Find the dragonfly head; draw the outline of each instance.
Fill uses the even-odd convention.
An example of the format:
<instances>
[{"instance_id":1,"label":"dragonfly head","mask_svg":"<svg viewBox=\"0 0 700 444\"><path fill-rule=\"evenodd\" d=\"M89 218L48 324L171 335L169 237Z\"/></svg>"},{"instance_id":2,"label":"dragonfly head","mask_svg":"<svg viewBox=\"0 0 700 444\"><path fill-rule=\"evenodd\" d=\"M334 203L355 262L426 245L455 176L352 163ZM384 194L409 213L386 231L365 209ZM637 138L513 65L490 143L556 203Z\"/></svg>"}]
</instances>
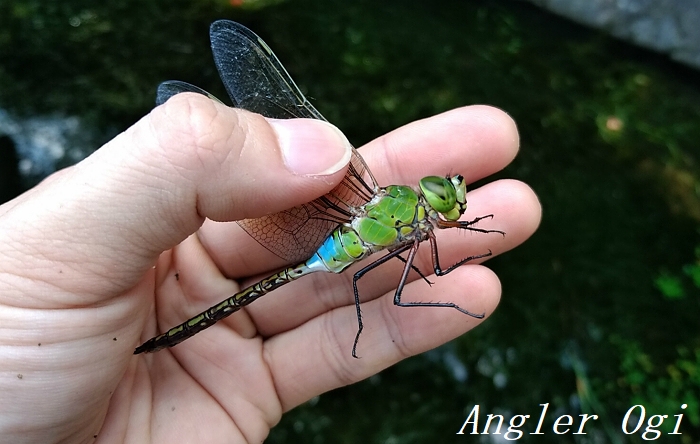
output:
<instances>
[{"instance_id":1,"label":"dragonfly head","mask_svg":"<svg viewBox=\"0 0 700 444\"><path fill-rule=\"evenodd\" d=\"M463 176L457 175L450 177L428 176L420 180L419 185L420 189L430 206L448 220L455 221L465 212L467 207L466 196L466 184Z\"/></svg>"}]
</instances>

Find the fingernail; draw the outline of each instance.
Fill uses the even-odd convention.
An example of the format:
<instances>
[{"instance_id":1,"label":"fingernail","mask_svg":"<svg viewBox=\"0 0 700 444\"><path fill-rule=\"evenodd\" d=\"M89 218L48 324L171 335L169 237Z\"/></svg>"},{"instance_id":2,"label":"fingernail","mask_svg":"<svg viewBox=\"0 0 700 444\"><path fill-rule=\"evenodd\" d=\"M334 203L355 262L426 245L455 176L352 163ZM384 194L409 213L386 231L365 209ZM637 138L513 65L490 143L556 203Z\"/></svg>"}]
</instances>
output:
<instances>
[{"instance_id":1,"label":"fingernail","mask_svg":"<svg viewBox=\"0 0 700 444\"><path fill-rule=\"evenodd\" d=\"M288 170L297 175L329 175L342 169L349 161L351 154L351 145L342 132L334 126L324 121L311 119L268 119L277 136L282 151L284 162Z\"/></svg>"}]
</instances>

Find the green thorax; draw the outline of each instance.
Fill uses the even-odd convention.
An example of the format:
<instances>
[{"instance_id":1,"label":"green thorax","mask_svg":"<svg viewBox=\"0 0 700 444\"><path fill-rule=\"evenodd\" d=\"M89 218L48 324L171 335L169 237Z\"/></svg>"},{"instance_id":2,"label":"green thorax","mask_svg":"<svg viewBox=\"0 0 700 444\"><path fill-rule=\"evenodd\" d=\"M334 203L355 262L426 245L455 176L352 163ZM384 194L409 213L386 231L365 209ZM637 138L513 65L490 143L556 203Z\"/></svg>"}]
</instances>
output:
<instances>
[{"instance_id":1,"label":"green thorax","mask_svg":"<svg viewBox=\"0 0 700 444\"><path fill-rule=\"evenodd\" d=\"M388 247L396 244L416 230L417 224L425 218L425 210L416 191L406 186L389 186L376 198L364 206L365 215L355 220L352 225L364 243L378 247Z\"/></svg>"},{"instance_id":2,"label":"green thorax","mask_svg":"<svg viewBox=\"0 0 700 444\"><path fill-rule=\"evenodd\" d=\"M352 226L364 243L378 247L392 247L417 238L424 238L424 233L433 228L433 222L438 222L439 215L450 221L458 220L466 209L466 186L463 176L449 177L428 176L420 180L418 191L406 186L391 186L384 188L382 192L364 207L364 215L353 221Z\"/></svg>"}]
</instances>

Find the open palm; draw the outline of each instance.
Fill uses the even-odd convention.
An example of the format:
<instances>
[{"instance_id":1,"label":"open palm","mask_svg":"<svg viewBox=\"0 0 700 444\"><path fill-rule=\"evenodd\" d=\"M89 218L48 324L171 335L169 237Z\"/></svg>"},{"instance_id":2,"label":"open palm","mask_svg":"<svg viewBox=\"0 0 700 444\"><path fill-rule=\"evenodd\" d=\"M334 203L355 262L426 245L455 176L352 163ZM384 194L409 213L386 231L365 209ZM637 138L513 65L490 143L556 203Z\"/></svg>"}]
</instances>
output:
<instances>
[{"instance_id":1,"label":"open palm","mask_svg":"<svg viewBox=\"0 0 700 444\"><path fill-rule=\"evenodd\" d=\"M263 215L309 201L329 191L343 178L343 168L319 175L290 173L281 160L278 135L263 117L227 108L200 96L185 94L175 97L81 163L47 179L43 184L0 208L0 368L4 377L0 381L0 414L7 419L0 426L0 434L16 442L262 442L284 412L327 390L359 381L411 355L429 350L475 327L480 322L447 308L398 308L391 303L403 264L392 260L359 281L365 329L358 345L359 360L350 356L357 325L352 297L352 268L342 275L315 274L283 287L179 345L153 354L133 356L134 346L219 302L285 264L231 221ZM422 176L460 173L472 182L502 169L517 154L518 132L509 117L494 108L479 106L458 109L406 126L368 144L360 150L380 184L415 184ZM466 219L495 214L479 226L506 231L506 236L446 230L437 234L442 265L491 250L497 255L518 245L533 233L539 222L541 208L531 189L518 181L500 180L469 192ZM429 276L432 288L418 278L405 287L403 300L451 301L474 312L493 313L501 293L498 279L490 270L475 263L463 266L444 277ZM318 122L296 121L293 133L310 145L343 145ZM424 272L433 270L426 247L415 264Z\"/></svg>"}]
</instances>

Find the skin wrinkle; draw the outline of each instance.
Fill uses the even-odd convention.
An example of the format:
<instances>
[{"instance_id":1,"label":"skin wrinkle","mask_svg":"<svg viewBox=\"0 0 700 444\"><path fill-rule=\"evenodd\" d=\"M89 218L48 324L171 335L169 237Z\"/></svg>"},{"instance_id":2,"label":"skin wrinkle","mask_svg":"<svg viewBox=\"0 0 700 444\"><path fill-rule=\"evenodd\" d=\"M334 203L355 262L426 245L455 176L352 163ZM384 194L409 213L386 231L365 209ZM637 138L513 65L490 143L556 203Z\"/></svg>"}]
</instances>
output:
<instances>
[{"instance_id":1,"label":"skin wrinkle","mask_svg":"<svg viewBox=\"0 0 700 444\"><path fill-rule=\"evenodd\" d=\"M246 435L247 427L243 427L239 426L234 413L229 411L230 410L226 408L217 400L218 405L224 410L229 417L234 427L244 438L246 442L250 443L255 442ZM250 428L250 434L254 433L254 428ZM207 390L207 393L212 393Z\"/></svg>"},{"instance_id":2,"label":"skin wrinkle","mask_svg":"<svg viewBox=\"0 0 700 444\"><path fill-rule=\"evenodd\" d=\"M251 442L245 434L246 428L244 427L239 427L237 424L235 412L235 406L231 406L232 409L227 408L229 404L235 404L232 402L226 402L222 403L219 398L218 393L216 390L212 392L207 385L199 383L195 384L208 395L219 407L223 411L224 411L240 434L244 436L248 441L246 442ZM208 363L222 371L225 375L229 372L216 360L209 360ZM198 381L197 377L188 370L187 369L188 365L182 365L188 375L190 376L193 381ZM247 403L250 405L254 405L256 409L261 410L255 404ZM242 398L245 402L245 397L239 396L236 398ZM205 359L201 355L198 360ZM269 373L269 366L268 369L268 374Z\"/></svg>"},{"instance_id":3,"label":"skin wrinkle","mask_svg":"<svg viewBox=\"0 0 700 444\"><path fill-rule=\"evenodd\" d=\"M142 232L131 230L128 236L124 236L120 237L120 242L125 243L129 246L122 249L126 252L132 252L141 256L144 262L154 262L160 253L151 253L159 250L159 246L168 242L167 236L162 233L167 233L170 228L165 221L179 221L183 226L186 222L180 220L179 214L171 210L174 206L167 205L157 216L143 221L144 226L149 230ZM163 200L172 201L175 200L167 197L171 195L167 190L161 193L166 196ZM150 187L156 189L158 192L158 187ZM142 205L148 205L145 201ZM117 224L114 228L118 228Z\"/></svg>"},{"instance_id":4,"label":"skin wrinkle","mask_svg":"<svg viewBox=\"0 0 700 444\"><path fill-rule=\"evenodd\" d=\"M380 140L380 147L376 150L373 151L382 153L381 160L378 162L375 155L372 159L372 162L370 168L373 171L389 171L383 174L384 177L398 178L405 184L406 183L402 175L402 171L396 168L399 164L396 163L396 159L401 158L401 154L394 148L394 144L390 144L389 137L385 137ZM380 186L386 186L391 184L383 183L383 179L377 178L378 184Z\"/></svg>"},{"instance_id":5,"label":"skin wrinkle","mask_svg":"<svg viewBox=\"0 0 700 444\"><path fill-rule=\"evenodd\" d=\"M215 118L211 117L208 123L203 125L194 121L195 116L200 121L205 114L210 114L209 110L214 109L216 114L218 114L212 102L208 101L196 100L200 98L189 95L183 95L175 98L176 101L183 101L186 108L179 114L174 116L167 112L174 108L171 100L162 107L171 122L177 122L178 136L176 143L164 143L159 140L159 147L170 146L171 150L161 150L165 158L171 166L178 170L181 168L188 172L189 168L189 161L180 166L175 162L170 153L184 154L188 159L194 154L195 159L200 157L197 153L199 149L198 139L202 137L203 129L208 130ZM178 143L181 136L186 136L185 143ZM198 106L192 106L195 101L202 108L198 111ZM172 147L182 147L181 151L173 150ZM183 123L182 115L186 116Z\"/></svg>"},{"instance_id":6,"label":"skin wrinkle","mask_svg":"<svg viewBox=\"0 0 700 444\"><path fill-rule=\"evenodd\" d=\"M383 298L382 300L381 309L379 310L381 318L379 325L382 330L386 332L387 338L387 345L390 341L392 347L397 351L398 351L397 356L411 356L414 354L408 344L407 344L405 336L401 334L401 329L399 326L401 317L399 311L391 308L397 308L393 303L393 299ZM397 307L402 308L410 309L414 307Z\"/></svg>"},{"instance_id":7,"label":"skin wrinkle","mask_svg":"<svg viewBox=\"0 0 700 444\"><path fill-rule=\"evenodd\" d=\"M309 284L311 284L311 292L315 295L328 295L330 290L335 289L334 281L341 279L347 281L347 272L339 274L329 273L317 273L310 279ZM343 302L348 302L344 292L334 292L335 296L339 296L340 298L317 297L316 299L320 300L324 313L339 305L335 302L345 303ZM290 291L293 291L293 287Z\"/></svg>"},{"instance_id":8,"label":"skin wrinkle","mask_svg":"<svg viewBox=\"0 0 700 444\"><path fill-rule=\"evenodd\" d=\"M167 231L173 228L178 229L188 229L194 223L200 227L204 217L200 217L192 222L191 213L187 212L177 211L178 202L182 201L193 200L190 195L194 196L194 193L174 193L170 190L178 189L173 185L176 181L170 178L170 174L166 174L165 177L156 177L157 183L147 184L148 188L152 190L149 194L158 196L158 200L167 203L160 208L158 213L153 215L147 222L149 229L148 235L143 237L157 237L159 244L168 241L165 239L160 239L159 234ZM144 202L145 205L150 205L150 202ZM170 224L164 222L170 220ZM177 174L180 172L173 171Z\"/></svg>"},{"instance_id":9,"label":"skin wrinkle","mask_svg":"<svg viewBox=\"0 0 700 444\"><path fill-rule=\"evenodd\" d=\"M275 378L275 374L272 370L274 366L274 360L270 352L270 348L264 341L261 350L261 355L262 361L264 365L268 372L270 380L272 384L279 409L283 413L287 411L287 407L282 404L282 400L279 394L281 393L277 378Z\"/></svg>"},{"instance_id":10,"label":"skin wrinkle","mask_svg":"<svg viewBox=\"0 0 700 444\"><path fill-rule=\"evenodd\" d=\"M229 147L238 145L239 143L245 146L250 143L247 137L249 127L247 119L240 119L238 113L232 113L233 124L226 125L230 127L230 132L221 148L211 150L218 165L228 164L231 165L239 165L240 155L240 151L227 149ZM201 151L207 151L206 147L208 144L198 143L197 149ZM221 115L220 111L217 111L217 115L212 118L212 121L225 119ZM241 142L236 143L236 139L243 137ZM216 154L221 151L221 157L217 158ZM239 155L236 157L231 157L234 153ZM209 132L206 136L212 136Z\"/></svg>"},{"instance_id":11,"label":"skin wrinkle","mask_svg":"<svg viewBox=\"0 0 700 444\"><path fill-rule=\"evenodd\" d=\"M251 126L251 122L246 119L242 120L238 119L238 129L242 130L241 133L242 140L240 142L241 149L238 152L238 156L236 159L236 165L244 165L245 161L240 159L245 159L251 151L255 153L260 150L258 138L249 138L248 134L256 134ZM258 187L253 187L252 189L242 190L241 196L247 196L247 199L252 200L264 199ZM245 219L253 217L258 217L263 215L254 215L242 213L241 215L241 219ZM250 174L244 169L241 171L235 171L231 173L236 173L240 176L246 176ZM256 182L253 178L252 183ZM229 143L233 143L233 141L229 141ZM243 181L247 183L251 181ZM275 150L279 153L278 149ZM233 132L231 137L233 137Z\"/></svg>"},{"instance_id":12,"label":"skin wrinkle","mask_svg":"<svg viewBox=\"0 0 700 444\"><path fill-rule=\"evenodd\" d=\"M170 120L168 127L174 127L174 131L168 132L158 131L153 128L154 122L159 122L166 119L156 114L157 118L149 119L149 132L155 141L155 147L158 151L152 156L142 156L141 162L150 170L166 174L149 174L149 171L143 171L143 174L152 177L158 177L163 183L152 188L190 190L190 187L176 187L172 185L177 182L169 178L173 173L180 177L185 178L191 183L197 183L184 173L192 168L180 164L188 165L190 162L177 162L178 158L185 155L189 158L194 150L190 149L194 143L188 136L192 133L191 119L182 119L179 114L172 113L173 105L166 104L156 112L164 114ZM192 222L188 220L190 215L175 211L168 212L180 216L175 219L181 225L189 226ZM187 112L183 115L191 115L192 106L189 100L178 99L186 104ZM177 207L178 195L175 199L169 200L166 208ZM140 136L139 132L131 131L130 137L135 138ZM167 161L154 164L150 163L157 159ZM196 192L192 200L196 203ZM199 221L204 219L198 214ZM176 122L181 125L173 125L172 122ZM166 151L165 146L171 148ZM180 147L180 150L172 149ZM181 126L184 122L186 127ZM183 137L186 142L182 143ZM189 197L185 196L185 200Z\"/></svg>"},{"instance_id":13,"label":"skin wrinkle","mask_svg":"<svg viewBox=\"0 0 700 444\"><path fill-rule=\"evenodd\" d=\"M25 277L19 276L15 273L8 272L0 270L0 283L8 285L12 287L12 288L16 287L20 287L13 284L12 281L15 278L19 277L24 279ZM9 289L3 287L3 291L0 295L0 300L3 299L13 292ZM20 295L24 292L19 292ZM2 262L1 258L0 262Z\"/></svg>"},{"instance_id":14,"label":"skin wrinkle","mask_svg":"<svg viewBox=\"0 0 700 444\"><path fill-rule=\"evenodd\" d=\"M32 248L32 244L26 243L24 239L15 239L14 236L20 237L24 234L24 230L3 230L6 235L4 240L2 240L3 249L0 249L0 255L5 256L7 260L0 261L0 264L12 264L14 259L19 259L22 257L31 256L41 251L38 249L33 249L29 252L26 251L28 247ZM14 252L18 256L11 256L10 251ZM26 230L30 232L32 230Z\"/></svg>"},{"instance_id":15,"label":"skin wrinkle","mask_svg":"<svg viewBox=\"0 0 700 444\"><path fill-rule=\"evenodd\" d=\"M110 274L109 270L105 271L99 267L100 261L85 261L84 258L88 258L104 254L110 256L116 256L118 252L122 249L119 242L112 242L109 238L105 238L104 241L97 245L87 244L80 244L80 239L83 233L83 228L81 227L74 233L66 233L65 237L73 239L72 244L65 249L70 257L64 257L67 256L58 250L56 257L49 258L53 262L60 263L81 261L86 262L80 266L83 272L87 266L94 275L106 277ZM99 216L94 222L102 223L108 226L121 226L123 221L100 221ZM124 283L111 279L115 286L120 288ZM123 251L130 252L129 248L124 248ZM104 230L109 234L114 230ZM153 261L155 258L148 257L148 260ZM131 235L133 230L128 230ZM107 278L105 282L111 282Z\"/></svg>"},{"instance_id":16,"label":"skin wrinkle","mask_svg":"<svg viewBox=\"0 0 700 444\"><path fill-rule=\"evenodd\" d=\"M57 302L58 294L65 294L66 300L54 308L70 308L76 306L80 306L85 303L91 303L95 301L69 302L67 296L91 295L92 289L86 289L82 292L69 291L62 286L61 282L74 288L76 285L76 281L65 278L70 274L65 271L84 271L85 265L81 261L68 259L63 259L59 266L63 277L60 282L55 282L56 275L50 273L56 270L56 262L47 258L47 266L44 268L38 268L35 264L31 269L32 275L28 277L27 273L20 270L2 273L10 276L25 279L31 284L30 287L34 287L38 289L30 294L23 290L18 296L23 300L23 307L31 308L26 305L28 299L40 302ZM39 294L51 294L50 298L38 298ZM6 263L14 263L15 259L5 262ZM22 263L23 259L16 259L17 262ZM35 254L34 261L38 258ZM49 288L41 288L46 285ZM73 264L72 268L69 264ZM25 284L24 288L28 288Z\"/></svg>"},{"instance_id":17,"label":"skin wrinkle","mask_svg":"<svg viewBox=\"0 0 700 444\"><path fill-rule=\"evenodd\" d=\"M214 400L216 400L217 404L222 407L222 409L228 412L226 408L219 402L219 398L216 395L217 391L211 392L207 386L199 383L196 384L200 387ZM224 373L228 373L228 370L220 364L218 360L211 360L207 361L209 365L221 370ZM187 374L192 377L192 379L196 381L198 379L187 369ZM204 359L204 357L200 355L199 360ZM184 367L187 368L186 364Z\"/></svg>"},{"instance_id":18,"label":"skin wrinkle","mask_svg":"<svg viewBox=\"0 0 700 444\"><path fill-rule=\"evenodd\" d=\"M342 316L342 309L334 309L331 316L326 316L322 318L320 324L314 323L313 326L318 328L320 334L311 335L314 339L314 351L320 358L320 365L324 368L333 369L333 377L327 380L332 383L328 389L345 386L352 383L357 379L353 379L354 374L350 369L349 364L343 354L343 347L333 347L334 344L344 344L343 338L340 335L341 329L336 327L335 321L337 321L338 316ZM298 395L290 396L282 391L277 389L277 394L283 394L285 399L292 399L295 401L290 404L283 404L284 412L288 411L300 404ZM275 387L279 386L277 380L273 379ZM302 393L299 389L294 391L298 393ZM282 376L282 372L278 373Z\"/></svg>"},{"instance_id":19,"label":"skin wrinkle","mask_svg":"<svg viewBox=\"0 0 700 444\"><path fill-rule=\"evenodd\" d=\"M161 239L162 234L174 231L179 232L189 228L195 223L198 228L203 223L204 217L198 214L197 219L193 220L188 212L177 211L179 201L192 199L194 204L197 197L195 193L188 192L183 196L171 192L170 190L184 188L174 186L176 181L169 178L172 173L185 177L180 168L172 162L171 158L166 156L167 164L171 169L162 164L155 166L142 162L147 169L155 171L152 174L148 171L139 171L141 175L147 177L146 186L155 191L147 194L151 195L156 194L164 196L162 200L168 203L161 207L161 213L150 219L147 225L149 230L141 239L152 246L151 250L156 251L158 245L168 244L170 240L164 235ZM170 220L172 227L165 222ZM144 244L138 244L140 250ZM150 205L147 201L143 203ZM193 200L190 195L194 196Z\"/></svg>"},{"instance_id":20,"label":"skin wrinkle","mask_svg":"<svg viewBox=\"0 0 700 444\"><path fill-rule=\"evenodd\" d=\"M241 139L239 143L244 148L250 144L250 140L247 136L249 132L249 122L245 119L240 119L238 114L234 112L233 117L234 123L231 127L231 131L226 139L225 147L233 146L237 145L236 140ZM241 164L240 160L242 155L242 150L232 150L224 149L224 155L219 164L227 164L231 166L225 174L230 175L236 174L237 166ZM201 214L200 207L200 202L199 198L201 192L197 189L197 199L196 206L198 214Z\"/></svg>"},{"instance_id":21,"label":"skin wrinkle","mask_svg":"<svg viewBox=\"0 0 700 444\"><path fill-rule=\"evenodd\" d=\"M280 390L277 379L275 378L275 374L272 370L273 366L273 360L270 353L269 347L264 344L261 348L261 358L264 365L267 370L275 395L277 411L284 413L288 410L282 403L281 397L279 396ZM282 417L276 418L275 422L270 426L273 426L277 424Z\"/></svg>"},{"instance_id":22,"label":"skin wrinkle","mask_svg":"<svg viewBox=\"0 0 700 444\"><path fill-rule=\"evenodd\" d=\"M178 200L178 196L170 191L179 189L176 185L177 182L170 178L172 173L179 173L176 167L170 160L163 150L161 150L162 155L161 159L167 159L167 163L159 163L156 166L146 161L152 158L148 156L132 156L133 162L128 163L130 167L124 170L125 175L134 177L134 183L146 183L141 187L145 186L156 192L154 193L143 193L147 195L158 194L168 199L162 199L171 204L162 209L168 214L162 213L160 217L153 217L148 226L152 226L152 223L163 223L163 228L157 227L153 230L153 236L168 229L167 225L162 222L165 220L172 220L179 221L182 217L169 217L181 215L180 211L173 211L170 209L176 207ZM129 196L120 193L121 189L117 187L114 192L129 198ZM129 137L133 138L137 135L131 132ZM160 243L167 242L164 238ZM156 143L157 147L160 148L160 144ZM145 181L140 179L145 178L149 179ZM185 220L179 223L186 224ZM169 170L167 166L171 167Z\"/></svg>"},{"instance_id":23,"label":"skin wrinkle","mask_svg":"<svg viewBox=\"0 0 700 444\"><path fill-rule=\"evenodd\" d=\"M214 144L208 143L207 138L211 136L209 128L216 127L215 122L224 118L215 106L216 113L210 118L208 123L204 124L197 122L193 125L190 120L191 130L194 135L192 142L193 148L191 154L202 167L195 170L199 175L203 175L204 181L185 175L187 179L196 184L202 182L208 189L210 180L218 180L217 176L224 174L219 167L223 165L230 165L237 166L241 154L236 150L230 150L226 147L237 146L236 139L240 137L236 132L240 126L247 128L247 119L239 119L237 113L232 113L234 124L229 126L231 130L224 143ZM198 216L202 217L207 212L202 209L203 204L201 198L203 191L195 187L195 206ZM244 137L247 133L243 131L243 147L249 145ZM188 171L189 162L181 170ZM234 152L239 154L238 158L231 157ZM209 173L213 165L214 177ZM231 174L235 172L229 169L225 174Z\"/></svg>"},{"instance_id":24,"label":"skin wrinkle","mask_svg":"<svg viewBox=\"0 0 700 444\"><path fill-rule=\"evenodd\" d=\"M380 163L375 156L372 160L372 166L370 167L372 171L382 171L384 177L390 177L392 184L415 185L414 181L406 177L405 170L396 168L402 164L401 160L407 154L400 151L402 144L393 142L391 133L380 139L380 148L374 151L382 154ZM386 186L391 184L385 183L383 179L378 178L379 186Z\"/></svg>"},{"instance_id":25,"label":"skin wrinkle","mask_svg":"<svg viewBox=\"0 0 700 444\"><path fill-rule=\"evenodd\" d=\"M345 344L347 341L347 337L341 335L341 329L335 328L332 320L337 320L338 316L343 316L343 312L342 307L333 310L333 316L324 317L322 326L325 333L322 337L326 338L328 346L320 346L321 351L326 350L328 353L322 353L324 362L328 363L329 368L333 369L334 380L332 388L347 386L358 380L358 375L362 374L362 366L358 365L358 360L353 357L347 351L347 347L343 346L337 347L332 347L333 344ZM353 321L353 326L357 329L357 323ZM360 361L362 358L361 354L358 354Z\"/></svg>"},{"instance_id":26,"label":"skin wrinkle","mask_svg":"<svg viewBox=\"0 0 700 444\"><path fill-rule=\"evenodd\" d=\"M206 179L210 178L212 172L220 173L217 169L211 167L218 167L226 163L226 158L230 155L230 151L226 150L225 147L230 144L228 139L226 144L211 144L207 142L208 137L212 135L206 131L198 130L192 130L196 135L191 142L192 148L190 155L187 157L188 161L186 165L182 165L181 170L188 172L194 172L198 175L202 175ZM210 125L220 119L213 115L209 124ZM187 174L186 178L195 184L200 181L192 180ZM190 167L196 161L200 166L196 168ZM232 138L232 131L228 138Z\"/></svg>"},{"instance_id":27,"label":"skin wrinkle","mask_svg":"<svg viewBox=\"0 0 700 444\"><path fill-rule=\"evenodd\" d=\"M279 422L281 418L282 408L279 397L275 397L276 401L275 406L275 412L280 412L272 417L272 415L266 415L266 409L253 402L246 402L245 397L240 397L244 403L253 407L260 412L259 417L264 418L264 423L266 424L268 432L273 427ZM275 394L279 393L275 385L273 376L269 362L266 358L266 352L265 354L266 347L260 347L260 359L264 366L269 380L272 381L272 387ZM230 416L233 423L237 424L232 411ZM245 436L245 427L239 427L240 432ZM255 442L255 441L246 437L247 442ZM244 409L244 411L248 411L250 409Z\"/></svg>"}]
</instances>

